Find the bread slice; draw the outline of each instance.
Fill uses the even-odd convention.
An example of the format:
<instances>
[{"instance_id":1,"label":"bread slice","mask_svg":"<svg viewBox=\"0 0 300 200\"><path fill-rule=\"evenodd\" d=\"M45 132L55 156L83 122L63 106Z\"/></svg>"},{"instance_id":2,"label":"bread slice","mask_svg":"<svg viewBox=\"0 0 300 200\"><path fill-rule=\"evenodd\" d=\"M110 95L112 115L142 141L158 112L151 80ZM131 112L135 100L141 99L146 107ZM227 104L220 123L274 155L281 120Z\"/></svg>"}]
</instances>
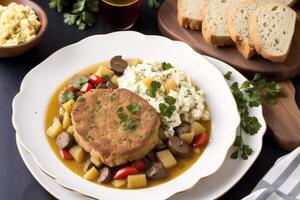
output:
<instances>
[{"instance_id":1,"label":"bread slice","mask_svg":"<svg viewBox=\"0 0 300 200\"><path fill-rule=\"evenodd\" d=\"M202 29L202 33L203 37L206 42L216 46L221 46L230 45L234 44L229 34L227 26L227 14L228 10L232 5L234 3L238 1L236 0L202 0L206 2L203 4L205 11L204 10Z\"/></svg>"},{"instance_id":2,"label":"bread slice","mask_svg":"<svg viewBox=\"0 0 300 200\"><path fill-rule=\"evenodd\" d=\"M179 24L183 27L185 28L189 28L193 30L200 30L201 28L202 21L201 16L202 16L200 6L202 0L178 0L177 7L178 12L177 16Z\"/></svg>"},{"instance_id":3,"label":"bread slice","mask_svg":"<svg viewBox=\"0 0 300 200\"><path fill-rule=\"evenodd\" d=\"M256 51L260 54L265 58L270 60L274 62L284 62L288 55L294 33L295 29L296 17L295 11L288 7L277 3L272 3L259 7L255 12L249 19L249 28L250 38L254 45Z\"/></svg>"},{"instance_id":4,"label":"bread slice","mask_svg":"<svg viewBox=\"0 0 300 200\"><path fill-rule=\"evenodd\" d=\"M298 1L296 0L255 0L258 6L262 6L267 4L269 3L273 3L271 2L275 3L278 3L286 6L290 6L290 7L296 3Z\"/></svg>"},{"instance_id":5,"label":"bread slice","mask_svg":"<svg viewBox=\"0 0 300 200\"><path fill-rule=\"evenodd\" d=\"M233 5L229 10L228 12L227 23L228 31L232 40L236 43L236 46L239 51L245 58L250 59L255 53L255 49L250 39L249 35L248 24L248 20L250 16L254 13L258 6L257 1L253 0L247 0L239 2L238 2Z\"/></svg>"}]
</instances>

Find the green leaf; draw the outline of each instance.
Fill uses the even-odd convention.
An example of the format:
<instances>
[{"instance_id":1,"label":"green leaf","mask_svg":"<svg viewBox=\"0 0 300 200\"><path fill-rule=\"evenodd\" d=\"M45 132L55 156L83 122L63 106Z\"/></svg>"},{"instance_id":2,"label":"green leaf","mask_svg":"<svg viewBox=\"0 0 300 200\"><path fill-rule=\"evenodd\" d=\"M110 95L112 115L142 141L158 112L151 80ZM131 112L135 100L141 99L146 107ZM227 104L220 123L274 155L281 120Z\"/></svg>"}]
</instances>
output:
<instances>
[{"instance_id":1,"label":"green leaf","mask_svg":"<svg viewBox=\"0 0 300 200\"><path fill-rule=\"evenodd\" d=\"M247 117L243 117L241 125L241 127L245 132L246 133L252 135L256 134L258 132L261 127L261 125L256 117L252 116L245 116Z\"/></svg>"},{"instance_id":2,"label":"green leaf","mask_svg":"<svg viewBox=\"0 0 300 200\"><path fill-rule=\"evenodd\" d=\"M234 143L234 146L240 147L242 143L242 137L240 136L236 136Z\"/></svg>"},{"instance_id":3,"label":"green leaf","mask_svg":"<svg viewBox=\"0 0 300 200\"><path fill-rule=\"evenodd\" d=\"M156 81L152 81L149 89L146 90L146 94L151 97L156 97L156 93L159 88L161 87L161 83L160 83Z\"/></svg>"},{"instance_id":4,"label":"green leaf","mask_svg":"<svg viewBox=\"0 0 300 200\"><path fill-rule=\"evenodd\" d=\"M162 64L162 68L163 70L167 70L173 68L173 66L169 63L163 62Z\"/></svg>"},{"instance_id":5,"label":"green leaf","mask_svg":"<svg viewBox=\"0 0 300 200\"><path fill-rule=\"evenodd\" d=\"M82 12L84 10L86 2L86 0L76 0L78 1L74 4L73 4L71 12L74 14L78 14Z\"/></svg>"},{"instance_id":6,"label":"green leaf","mask_svg":"<svg viewBox=\"0 0 300 200\"><path fill-rule=\"evenodd\" d=\"M159 109L161 113L165 113L165 111L166 111L168 106L166 104L162 103L159 104Z\"/></svg>"},{"instance_id":7,"label":"green leaf","mask_svg":"<svg viewBox=\"0 0 300 200\"><path fill-rule=\"evenodd\" d=\"M62 94L62 98L64 102L66 102L72 99L74 99L74 95L73 92L72 92L68 90L64 90L64 92Z\"/></svg>"},{"instance_id":8,"label":"green leaf","mask_svg":"<svg viewBox=\"0 0 300 200\"><path fill-rule=\"evenodd\" d=\"M77 89L81 89L84 84L88 82L88 80L89 80L87 76L84 76L82 77L78 80L71 84L71 86Z\"/></svg>"},{"instance_id":9,"label":"green leaf","mask_svg":"<svg viewBox=\"0 0 300 200\"><path fill-rule=\"evenodd\" d=\"M261 78L261 75L259 73L255 73L254 77L253 77L252 81L256 81Z\"/></svg>"},{"instance_id":10,"label":"green leaf","mask_svg":"<svg viewBox=\"0 0 300 200\"><path fill-rule=\"evenodd\" d=\"M133 103L127 106L127 108L128 112L131 114L135 114L139 112L140 111L140 107L138 103Z\"/></svg>"},{"instance_id":11,"label":"green leaf","mask_svg":"<svg viewBox=\"0 0 300 200\"><path fill-rule=\"evenodd\" d=\"M241 86L240 88L243 89L251 87L250 86L250 81L246 80L248 81L244 81Z\"/></svg>"},{"instance_id":12,"label":"green leaf","mask_svg":"<svg viewBox=\"0 0 300 200\"><path fill-rule=\"evenodd\" d=\"M224 78L228 80L232 79L231 78L232 73L233 72L229 71L225 74L224 73Z\"/></svg>"},{"instance_id":13,"label":"green leaf","mask_svg":"<svg viewBox=\"0 0 300 200\"><path fill-rule=\"evenodd\" d=\"M174 97L170 96L166 96L164 99L166 103L170 105L174 105L176 103L176 99Z\"/></svg>"},{"instance_id":14,"label":"green leaf","mask_svg":"<svg viewBox=\"0 0 300 200\"><path fill-rule=\"evenodd\" d=\"M238 158L239 150L240 149L235 150L231 155L231 159L237 159Z\"/></svg>"},{"instance_id":15,"label":"green leaf","mask_svg":"<svg viewBox=\"0 0 300 200\"><path fill-rule=\"evenodd\" d=\"M69 25L74 25L76 21L79 16L80 15L76 15L67 13L65 14L64 15L64 23L65 23Z\"/></svg>"},{"instance_id":16,"label":"green leaf","mask_svg":"<svg viewBox=\"0 0 300 200\"><path fill-rule=\"evenodd\" d=\"M99 10L99 0L87 0L87 7L90 12L98 12Z\"/></svg>"},{"instance_id":17,"label":"green leaf","mask_svg":"<svg viewBox=\"0 0 300 200\"><path fill-rule=\"evenodd\" d=\"M256 107L260 105L261 105L262 101L261 103L261 96L259 91L257 90L251 90L247 91L247 92L249 96L249 106L252 107Z\"/></svg>"},{"instance_id":18,"label":"green leaf","mask_svg":"<svg viewBox=\"0 0 300 200\"><path fill-rule=\"evenodd\" d=\"M81 15L82 23L83 23L89 26L92 26L95 22L94 15L92 13L85 11L84 12L83 11Z\"/></svg>"},{"instance_id":19,"label":"green leaf","mask_svg":"<svg viewBox=\"0 0 300 200\"><path fill-rule=\"evenodd\" d=\"M148 6L153 9L155 9L159 8L160 4L161 3L157 0L148 0Z\"/></svg>"},{"instance_id":20,"label":"green leaf","mask_svg":"<svg viewBox=\"0 0 300 200\"><path fill-rule=\"evenodd\" d=\"M137 127L136 126L135 122L131 120L127 120L125 127L126 130L133 130Z\"/></svg>"}]
</instances>

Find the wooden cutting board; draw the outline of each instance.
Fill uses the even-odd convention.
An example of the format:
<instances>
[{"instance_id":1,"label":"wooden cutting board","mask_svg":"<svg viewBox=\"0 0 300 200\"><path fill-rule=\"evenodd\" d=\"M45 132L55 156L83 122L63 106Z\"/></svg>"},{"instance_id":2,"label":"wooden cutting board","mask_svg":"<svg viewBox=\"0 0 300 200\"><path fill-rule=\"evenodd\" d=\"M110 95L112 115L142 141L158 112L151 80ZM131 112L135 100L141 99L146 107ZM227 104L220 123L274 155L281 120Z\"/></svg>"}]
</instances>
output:
<instances>
[{"instance_id":1,"label":"wooden cutting board","mask_svg":"<svg viewBox=\"0 0 300 200\"><path fill-rule=\"evenodd\" d=\"M179 26L177 22L177 0L165 0L161 6L158 13L158 25L162 34L172 39L183 41L200 53L214 57L223 61L234 67L247 76L251 75L255 72L259 72L267 78L274 80L288 80L300 74L300 15L297 16L296 32L294 36L291 51L286 62L280 64L271 62L259 57L258 56L251 60L244 59L237 50L233 47L216 48L205 43L203 39L200 31L194 31L185 29ZM292 150L299 146L300 146L300 112L295 100L295 89L291 81L286 81L281 83L285 96L279 99L277 104L274 106L264 105L263 108L264 116L271 132L271 136L278 145L283 149L288 150ZM295 7L300 14L300 1Z\"/></svg>"},{"instance_id":2,"label":"wooden cutting board","mask_svg":"<svg viewBox=\"0 0 300 200\"><path fill-rule=\"evenodd\" d=\"M236 67L239 71L246 75L254 72L258 72L268 78L269 76L273 80L288 80L300 74L300 11L297 18L296 29L294 36L293 41L291 48L290 53L287 59L284 63L274 63L263 58L259 56L255 56L253 59L249 60L245 59L236 49L234 46L225 47L221 48L216 48L209 44L205 43L202 37L201 31L194 31L185 29L180 26L177 21L177 0L165 0L163 4L162 4L158 13L158 25L160 30L162 34L172 39L184 41L197 51L204 54L214 57L223 61L231 65Z\"/></svg>"}]
</instances>

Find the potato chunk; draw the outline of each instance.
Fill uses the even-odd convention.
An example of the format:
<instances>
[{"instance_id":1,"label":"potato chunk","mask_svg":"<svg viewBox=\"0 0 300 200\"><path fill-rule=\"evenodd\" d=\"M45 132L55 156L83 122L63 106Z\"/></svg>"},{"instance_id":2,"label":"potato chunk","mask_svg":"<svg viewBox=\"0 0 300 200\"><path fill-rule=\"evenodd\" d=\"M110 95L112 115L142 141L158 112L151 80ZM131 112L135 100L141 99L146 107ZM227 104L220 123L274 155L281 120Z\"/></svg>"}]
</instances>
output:
<instances>
[{"instance_id":1,"label":"potato chunk","mask_svg":"<svg viewBox=\"0 0 300 200\"><path fill-rule=\"evenodd\" d=\"M71 113L72 110L75 102L72 98L71 100L70 100L67 102L63 104L63 109L64 107L65 112L70 113Z\"/></svg>"},{"instance_id":2,"label":"potato chunk","mask_svg":"<svg viewBox=\"0 0 300 200\"><path fill-rule=\"evenodd\" d=\"M127 182L126 179L120 179L118 180L114 180L110 183L115 187L118 188L120 188L126 185Z\"/></svg>"},{"instance_id":3,"label":"potato chunk","mask_svg":"<svg viewBox=\"0 0 300 200\"><path fill-rule=\"evenodd\" d=\"M174 92L177 88L177 86L175 80L171 78L172 79L168 79L165 84L164 87L166 92L168 93L171 91L169 90L174 90Z\"/></svg>"},{"instance_id":4,"label":"potato chunk","mask_svg":"<svg viewBox=\"0 0 300 200\"><path fill-rule=\"evenodd\" d=\"M104 66L99 66L98 70L95 72L95 75L102 77L107 76L110 78L114 75L114 72L108 68Z\"/></svg>"},{"instance_id":5,"label":"potato chunk","mask_svg":"<svg viewBox=\"0 0 300 200\"><path fill-rule=\"evenodd\" d=\"M131 66L135 66L142 63L143 62L139 59L131 59L127 60L128 65Z\"/></svg>"},{"instance_id":6,"label":"potato chunk","mask_svg":"<svg viewBox=\"0 0 300 200\"><path fill-rule=\"evenodd\" d=\"M119 85L118 81L119 77L117 75L113 75L112 79L111 77L111 82L118 86Z\"/></svg>"},{"instance_id":7,"label":"potato chunk","mask_svg":"<svg viewBox=\"0 0 300 200\"><path fill-rule=\"evenodd\" d=\"M193 131L189 133L184 133L178 136L181 138L181 139L189 144L191 144L193 140L195 135Z\"/></svg>"},{"instance_id":8,"label":"potato chunk","mask_svg":"<svg viewBox=\"0 0 300 200\"><path fill-rule=\"evenodd\" d=\"M175 166L177 163L176 159L174 157L170 151L171 150L162 150L164 151L160 151L156 153L157 156L160 161L164 166L167 169L169 169Z\"/></svg>"},{"instance_id":9,"label":"potato chunk","mask_svg":"<svg viewBox=\"0 0 300 200\"><path fill-rule=\"evenodd\" d=\"M63 131L63 126L60 121L57 117L55 117L51 126L47 129L46 134L50 137L54 138L60 133Z\"/></svg>"},{"instance_id":10,"label":"potato chunk","mask_svg":"<svg viewBox=\"0 0 300 200\"><path fill-rule=\"evenodd\" d=\"M84 153L83 147L82 149L79 145L75 145L69 149L70 154L71 154L75 161L79 163L83 161L85 156L85 151Z\"/></svg>"},{"instance_id":11,"label":"potato chunk","mask_svg":"<svg viewBox=\"0 0 300 200\"><path fill-rule=\"evenodd\" d=\"M146 176L145 174L137 174L135 175L129 175L127 178L127 187L131 189L136 188L145 187L147 185L147 181Z\"/></svg>"},{"instance_id":12,"label":"potato chunk","mask_svg":"<svg viewBox=\"0 0 300 200\"><path fill-rule=\"evenodd\" d=\"M197 135L203 132L207 131L205 127L203 125L196 121L195 121L193 122L192 123L192 129L195 134L196 135Z\"/></svg>"},{"instance_id":13,"label":"potato chunk","mask_svg":"<svg viewBox=\"0 0 300 200\"><path fill-rule=\"evenodd\" d=\"M91 181L96 180L94 179L98 178L99 174L98 170L94 167L93 167L87 171L84 175L83 177L88 180Z\"/></svg>"},{"instance_id":14,"label":"potato chunk","mask_svg":"<svg viewBox=\"0 0 300 200\"><path fill-rule=\"evenodd\" d=\"M74 134L74 129L73 125L71 125L67 128L67 132L71 134Z\"/></svg>"},{"instance_id":15,"label":"potato chunk","mask_svg":"<svg viewBox=\"0 0 300 200\"><path fill-rule=\"evenodd\" d=\"M152 87L151 86L152 81L153 83L153 79L149 77L146 77L143 81L144 85L148 88Z\"/></svg>"},{"instance_id":16,"label":"potato chunk","mask_svg":"<svg viewBox=\"0 0 300 200\"><path fill-rule=\"evenodd\" d=\"M71 120L70 116L68 112L65 112L63 116L63 123L62 124L64 129L68 128L71 124Z\"/></svg>"}]
</instances>

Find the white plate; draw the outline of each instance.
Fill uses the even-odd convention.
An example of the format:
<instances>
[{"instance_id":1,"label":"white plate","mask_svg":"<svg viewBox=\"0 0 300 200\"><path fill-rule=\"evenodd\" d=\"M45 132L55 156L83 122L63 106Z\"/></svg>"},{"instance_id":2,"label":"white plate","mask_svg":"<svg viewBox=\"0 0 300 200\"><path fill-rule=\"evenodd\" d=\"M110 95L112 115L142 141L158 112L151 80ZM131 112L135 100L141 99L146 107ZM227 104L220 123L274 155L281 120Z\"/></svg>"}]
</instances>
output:
<instances>
[{"instance_id":1,"label":"white plate","mask_svg":"<svg viewBox=\"0 0 300 200\"><path fill-rule=\"evenodd\" d=\"M262 116L262 112L261 108L259 108L251 111L259 120L262 125L262 127L257 135L245 138L245 142L253 147L254 152L249 158L248 160L234 160L230 159L231 149L229 152L221 168L214 174L204 179L200 180L194 188L170 198L171 200L184 199L188 200L209 199L214 199L218 198L226 192L238 182L252 165L260 153L262 145L262 140L266 127ZM76 200L78 199L87 200L91 199L82 195L77 192L71 191L62 187L53 179L42 172L32 158L20 145L17 137L17 146L23 160L27 167L38 182L50 193L58 199L71 200ZM223 73L230 71L234 72L232 76L234 81L238 81L240 83L246 80L241 74L227 64L212 58L207 58Z\"/></svg>"},{"instance_id":2,"label":"white plate","mask_svg":"<svg viewBox=\"0 0 300 200\"><path fill-rule=\"evenodd\" d=\"M117 32L105 35L96 35L85 39L75 44L66 47L56 52L28 73L22 81L20 92L15 97L13 103L13 124L23 147L31 154L41 169L48 174L56 179L58 183L65 187L82 193L88 196L101 199L117 199L121 196L127 199L165 199L179 192L192 188L201 178L209 176L218 170L221 166L230 147L234 142L236 130L240 120L236 104L223 76L211 63L183 42L176 42L160 36L148 36L135 32ZM209 144L201 156L189 170L170 181L154 187L135 190L121 190L102 186L88 181L75 174L66 167L57 159L50 146L45 135L45 119L48 103L58 86L68 78L85 67L110 58L118 54L128 58L138 57L144 60L151 60L156 59L169 62L181 68L192 77L205 93L212 119L212 129Z\"/></svg>"}]
</instances>

